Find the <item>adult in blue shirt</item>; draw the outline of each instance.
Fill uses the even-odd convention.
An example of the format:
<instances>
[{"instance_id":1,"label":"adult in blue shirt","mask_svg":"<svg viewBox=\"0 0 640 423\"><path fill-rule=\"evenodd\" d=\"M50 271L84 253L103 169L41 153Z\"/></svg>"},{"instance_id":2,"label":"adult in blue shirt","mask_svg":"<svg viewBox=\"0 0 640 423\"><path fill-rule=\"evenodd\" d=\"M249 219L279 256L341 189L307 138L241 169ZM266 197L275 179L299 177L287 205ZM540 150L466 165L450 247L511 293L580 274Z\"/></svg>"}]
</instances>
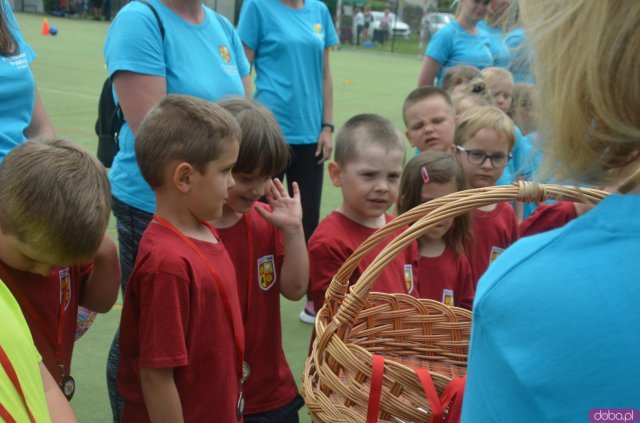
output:
<instances>
[{"instance_id":1,"label":"adult in blue shirt","mask_svg":"<svg viewBox=\"0 0 640 423\"><path fill-rule=\"evenodd\" d=\"M255 98L273 112L293 153L293 159L285 174L290 191L292 182L296 181L299 185L303 210L303 224L306 240L310 237L319 221L324 169L323 163L330 158L332 149L333 115L333 92L328 50L339 43L333 22L327 7L323 2L315 0L244 0L237 29L249 62L255 65L256 77L255 81L256 89ZM300 315L304 322L312 323L314 314L312 302L307 300L307 306Z\"/></svg>"},{"instance_id":2,"label":"adult in blue shirt","mask_svg":"<svg viewBox=\"0 0 640 423\"><path fill-rule=\"evenodd\" d=\"M55 136L54 131L43 104L36 86L34 76L30 67L36 56L34 52L24 39L21 33L19 26L7 1L0 0L0 161L15 147L29 138Z\"/></svg>"},{"instance_id":3,"label":"adult in blue shirt","mask_svg":"<svg viewBox=\"0 0 640 423\"><path fill-rule=\"evenodd\" d=\"M213 101L229 95L250 95L249 64L246 59L240 39L229 21L204 5L201 0L147 0L157 13L164 30L164 36L151 8L142 2L132 1L118 13L109 30L105 44L104 52L109 74L113 82L116 97L123 110L125 123L119 134L120 149L114 160L110 175L113 198L113 211L117 220L123 291L135 260L139 241L155 210L155 199L152 191L140 174L133 147L135 134L143 118L155 103L168 94L185 94ZM115 380L119 358L117 333L110 352L107 370L107 376L114 420L119 422L123 404L116 391Z\"/></svg>"},{"instance_id":4,"label":"adult in blue shirt","mask_svg":"<svg viewBox=\"0 0 640 423\"><path fill-rule=\"evenodd\" d=\"M490 4L486 19L478 22L478 28L486 32L489 37L490 48L494 57L494 66L507 68L511 60L511 53L505 42L503 30L503 23L506 17L506 13L510 6L512 0L492 0Z\"/></svg>"},{"instance_id":5,"label":"adult in blue shirt","mask_svg":"<svg viewBox=\"0 0 640 423\"><path fill-rule=\"evenodd\" d=\"M433 85L437 78L437 86L441 85L442 78L449 68L458 65L468 65L481 69L495 65L495 60L490 45L490 40L488 34L477 26L478 22L485 18L490 0L460 0L458 12L456 19L437 32L432 38L427 48L418 80L418 86Z\"/></svg>"},{"instance_id":6,"label":"adult in blue shirt","mask_svg":"<svg viewBox=\"0 0 640 423\"><path fill-rule=\"evenodd\" d=\"M637 72L640 59L640 2L625 2L622 8L618 0L522 0L523 15L536 52L536 71L545 141L544 159L560 179L599 185L614 185L622 195L612 194L589 212L556 230L521 239L502 254L479 282L473 309L473 319L467 382L462 414L462 422L557 422L568 423L612 419L620 409L640 408L640 338L637 331L640 325L638 254L640 250L640 111L640 79Z\"/></svg>"}]
</instances>

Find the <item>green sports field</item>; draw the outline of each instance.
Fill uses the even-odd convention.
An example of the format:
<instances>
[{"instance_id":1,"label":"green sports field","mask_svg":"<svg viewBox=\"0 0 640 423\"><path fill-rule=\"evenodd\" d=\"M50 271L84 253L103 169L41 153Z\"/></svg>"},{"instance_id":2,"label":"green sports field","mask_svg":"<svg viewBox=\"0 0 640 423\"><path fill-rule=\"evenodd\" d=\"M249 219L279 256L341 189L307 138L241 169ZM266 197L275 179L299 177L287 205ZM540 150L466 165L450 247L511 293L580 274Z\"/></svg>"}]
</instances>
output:
<instances>
[{"instance_id":1,"label":"green sports field","mask_svg":"<svg viewBox=\"0 0 640 423\"><path fill-rule=\"evenodd\" d=\"M49 17L49 24L58 27L59 33L56 37L39 35L43 16L17 13L16 16L21 26L24 37L37 53L33 68L41 95L58 135L76 142L94 153L97 148L94 128L97 111L97 101L106 73L102 52L103 44L108 28L108 23ZM376 113L389 117L402 129L401 108L404 96L415 87L420 64L414 55L393 55L345 48L331 54L331 65L334 83L334 114L336 127L353 115L360 113ZM73 362L73 372L78 388L72 404L81 422L101 423L111 421L105 378L106 355L120 317L121 307L118 303L110 313L98 317L93 327L76 345ZM311 327L300 322L297 318L304 302L294 303L282 301L284 347L295 377L299 381L307 351ZM322 209L323 216L337 206L340 200L340 193L325 179ZM304 409L300 413L302 421L310 421ZM114 223L108 229L115 239Z\"/></svg>"}]
</instances>

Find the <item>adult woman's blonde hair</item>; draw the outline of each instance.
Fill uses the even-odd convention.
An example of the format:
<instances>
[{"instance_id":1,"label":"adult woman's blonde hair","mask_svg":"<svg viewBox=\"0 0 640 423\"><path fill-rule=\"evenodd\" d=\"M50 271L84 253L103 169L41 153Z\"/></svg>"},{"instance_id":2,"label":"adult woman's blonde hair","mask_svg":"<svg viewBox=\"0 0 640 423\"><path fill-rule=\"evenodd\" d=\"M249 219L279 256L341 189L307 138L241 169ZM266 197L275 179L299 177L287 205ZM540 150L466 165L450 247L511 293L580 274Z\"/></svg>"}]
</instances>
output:
<instances>
[{"instance_id":1,"label":"adult woman's blonde hair","mask_svg":"<svg viewBox=\"0 0 640 423\"><path fill-rule=\"evenodd\" d=\"M540 94L540 128L543 134L545 155L545 168L559 177L590 183L618 183L623 176L618 170L630 171L632 162L636 168L640 149L640 30L640 2L616 0L574 0L568 1L546 0L522 0L520 5L523 19L537 56L534 67Z\"/></svg>"}]
</instances>

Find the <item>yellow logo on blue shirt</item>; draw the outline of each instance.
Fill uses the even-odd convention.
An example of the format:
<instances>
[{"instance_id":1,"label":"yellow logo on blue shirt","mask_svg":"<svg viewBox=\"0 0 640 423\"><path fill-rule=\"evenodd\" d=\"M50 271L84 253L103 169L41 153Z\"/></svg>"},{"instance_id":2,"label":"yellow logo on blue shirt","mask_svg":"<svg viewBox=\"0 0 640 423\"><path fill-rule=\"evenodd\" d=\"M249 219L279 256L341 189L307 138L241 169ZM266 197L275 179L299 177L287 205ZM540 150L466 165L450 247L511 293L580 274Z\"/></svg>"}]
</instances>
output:
<instances>
[{"instance_id":1,"label":"yellow logo on blue shirt","mask_svg":"<svg viewBox=\"0 0 640 423\"><path fill-rule=\"evenodd\" d=\"M316 33L321 34L322 32L322 28L321 24L317 23L313 24L313 27L316 32Z\"/></svg>"},{"instance_id":2,"label":"yellow logo on blue shirt","mask_svg":"<svg viewBox=\"0 0 640 423\"><path fill-rule=\"evenodd\" d=\"M223 46L219 46L218 49L222 59L227 63L229 63L231 60L231 56L229 50L226 46L222 45Z\"/></svg>"}]
</instances>

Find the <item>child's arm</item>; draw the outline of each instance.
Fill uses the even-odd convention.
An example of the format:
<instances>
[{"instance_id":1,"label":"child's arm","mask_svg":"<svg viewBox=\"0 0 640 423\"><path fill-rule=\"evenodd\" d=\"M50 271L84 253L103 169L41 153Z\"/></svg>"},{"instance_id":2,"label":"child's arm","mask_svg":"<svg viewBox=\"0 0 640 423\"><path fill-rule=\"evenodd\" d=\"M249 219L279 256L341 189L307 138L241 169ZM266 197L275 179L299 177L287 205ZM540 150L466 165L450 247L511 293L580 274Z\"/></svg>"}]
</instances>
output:
<instances>
[{"instance_id":1,"label":"child's arm","mask_svg":"<svg viewBox=\"0 0 640 423\"><path fill-rule=\"evenodd\" d=\"M101 313L105 313L109 311L117 299L120 279L121 275L117 249L114 243L106 233L102 242L94 258L94 266L86 283L83 296L81 300L81 305L95 312Z\"/></svg>"},{"instance_id":2,"label":"child's arm","mask_svg":"<svg viewBox=\"0 0 640 423\"><path fill-rule=\"evenodd\" d=\"M68 401L63 394L60 388L42 362L39 363L41 376L43 381L44 391L50 416L53 423L62 422L60 423L77 422L76 417Z\"/></svg>"},{"instance_id":3,"label":"child's arm","mask_svg":"<svg viewBox=\"0 0 640 423\"><path fill-rule=\"evenodd\" d=\"M162 422L173 423L179 423L184 421L180 398L174 380L174 368L140 368L141 385L145 403L150 420L154 423Z\"/></svg>"},{"instance_id":4,"label":"child's arm","mask_svg":"<svg viewBox=\"0 0 640 423\"><path fill-rule=\"evenodd\" d=\"M280 229L283 239L284 258L280 274L280 292L289 300L298 301L306 292L308 287L309 273L309 262L302 223L302 212L299 189L297 183L292 183L294 196L289 196L287 191L278 179L274 179L274 183L265 194L271 207L271 213L259 206L256 210L272 225Z\"/></svg>"}]
</instances>

